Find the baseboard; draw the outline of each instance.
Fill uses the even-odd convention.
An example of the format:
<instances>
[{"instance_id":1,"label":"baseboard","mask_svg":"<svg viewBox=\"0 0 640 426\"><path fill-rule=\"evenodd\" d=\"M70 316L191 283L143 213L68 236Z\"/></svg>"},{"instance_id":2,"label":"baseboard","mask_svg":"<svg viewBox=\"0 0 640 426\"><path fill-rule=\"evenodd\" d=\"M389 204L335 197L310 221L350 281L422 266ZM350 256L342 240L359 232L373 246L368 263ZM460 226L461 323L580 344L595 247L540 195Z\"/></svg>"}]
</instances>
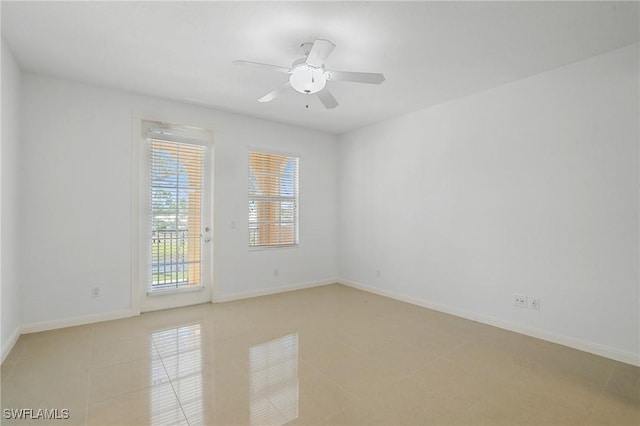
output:
<instances>
[{"instance_id":1,"label":"baseboard","mask_svg":"<svg viewBox=\"0 0 640 426\"><path fill-rule=\"evenodd\" d=\"M412 297L377 288L345 279L328 279L273 288L255 290L216 297L213 302L220 303L310 288L337 283L393 299L457 316L540 339L559 344L633 365L640 366L640 359L638 355L602 345L566 336L508 321L488 316L478 314L443 305L435 304L422 299ZM58 320L29 323L17 328L6 343L2 347L1 356L2 362L13 348L21 334L25 334L124 318L135 316L131 311L118 311L116 312Z\"/></svg>"},{"instance_id":2,"label":"baseboard","mask_svg":"<svg viewBox=\"0 0 640 426\"><path fill-rule=\"evenodd\" d=\"M84 316L58 320L37 322L22 325L14 333L6 344L2 349L2 361L6 357L13 347L21 334L25 334L69 327L125 318L136 316L132 311L126 310L94 315ZM327 279L329 280L316 281L284 286L280 287L256 290L238 293L215 298L213 302L218 303L274 294L285 292L310 288L337 283L337 279Z\"/></svg>"},{"instance_id":3,"label":"baseboard","mask_svg":"<svg viewBox=\"0 0 640 426\"><path fill-rule=\"evenodd\" d=\"M326 285L338 283L336 277L331 279L302 283L272 288L254 290L226 295L218 296L214 296L212 303L221 303L245 299L276 294L290 291L306 289Z\"/></svg>"},{"instance_id":4,"label":"baseboard","mask_svg":"<svg viewBox=\"0 0 640 426\"><path fill-rule=\"evenodd\" d=\"M468 319L525 335L587 352L636 366L640 366L640 355L620 350L595 343L559 334L488 316L482 315L443 305L432 303L422 299L407 296L344 279L337 279L338 283L357 289L434 310Z\"/></svg>"},{"instance_id":5,"label":"baseboard","mask_svg":"<svg viewBox=\"0 0 640 426\"><path fill-rule=\"evenodd\" d=\"M7 342L2 346L1 351L1 359L0 363L4 361L15 345L17 341L21 334L21 328L19 325L14 331Z\"/></svg>"},{"instance_id":6,"label":"baseboard","mask_svg":"<svg viewBox=\"0 0 640 426\"><path fill-rule=\"evenodd\" d=\"M135 316L131 311L127 310L123 311L117 311L108 313L84 316L58 320L37 322L26 324L21 327L21 334L25 334L75 326L84 325L99 322L120 319Z\"/></svg>"}]
</instances>

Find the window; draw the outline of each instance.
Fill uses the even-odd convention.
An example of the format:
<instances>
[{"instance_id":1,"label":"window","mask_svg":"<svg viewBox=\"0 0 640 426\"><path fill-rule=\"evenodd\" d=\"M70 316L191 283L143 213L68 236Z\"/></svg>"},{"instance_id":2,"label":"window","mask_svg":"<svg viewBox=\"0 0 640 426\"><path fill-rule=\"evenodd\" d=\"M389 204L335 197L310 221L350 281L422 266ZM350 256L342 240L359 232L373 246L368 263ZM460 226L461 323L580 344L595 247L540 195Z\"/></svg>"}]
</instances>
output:
<instances>
[{"instance_id":1,"label":"window","mask_svg":"<svg viewBox=\"0 0 640 426\"><path fill-rule=\"evenodd\" d=\"M249 247L279 247L294 246L298 244L298 168L299 158L265 152L249 151L249 198L248 202L249 212Z\"/></svg>"}]
</instances>

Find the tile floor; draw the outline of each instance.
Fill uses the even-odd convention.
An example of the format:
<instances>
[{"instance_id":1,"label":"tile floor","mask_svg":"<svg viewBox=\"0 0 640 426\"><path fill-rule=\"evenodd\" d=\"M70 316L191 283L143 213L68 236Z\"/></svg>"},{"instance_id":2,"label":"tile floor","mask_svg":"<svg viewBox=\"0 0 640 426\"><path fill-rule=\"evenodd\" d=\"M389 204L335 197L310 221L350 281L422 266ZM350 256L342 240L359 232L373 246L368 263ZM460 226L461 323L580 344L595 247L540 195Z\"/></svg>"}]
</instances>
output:
<instances>
[{"instance_id":1,"label":"tile floor","mask_svg":"<svg viewBox=\"0 0 640 426\"><path fill-rule=\"evenodd\" d=\"M291 424L324 425L374 424L381 425L640 425L640 369L622 363L338 285L334 285L223 304L209 304L145 314L138 317L22 336L2 366L2 408L68 408L70 419L51 422L40 420L5 420L2 424L79 424L86 425L135 424L172 425L274 425Z\"/></svg>"}]
</instances>

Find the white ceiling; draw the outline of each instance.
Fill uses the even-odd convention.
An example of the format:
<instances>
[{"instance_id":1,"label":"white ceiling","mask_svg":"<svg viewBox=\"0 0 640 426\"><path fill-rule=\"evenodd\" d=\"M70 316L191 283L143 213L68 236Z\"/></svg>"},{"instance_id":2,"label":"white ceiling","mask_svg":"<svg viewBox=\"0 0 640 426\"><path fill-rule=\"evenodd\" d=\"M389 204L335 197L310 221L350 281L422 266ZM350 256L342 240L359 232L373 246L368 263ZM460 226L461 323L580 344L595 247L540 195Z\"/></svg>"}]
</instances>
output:
<instances>
[{"instance_id":1,"label":"white ceiling","mask_svg":"<svg viewBox=\"0 0 640 426\"><path fill-rule=\"evenodd\" d=\"M2 35L24 70L207 106L334 133L340 133L395 116L504 84L639 41L639 10L637 2L283 2L2 2ZM326 37L338 45L326 62L327 69L385 73L386 81L380 86L329 81L328 85L341 106L327 111L316 97L289 92L268 104L257 103L258 98L286 82L288 75L234 66L231 61L240 59L286 66L302 56L299 44Z\"/></svg>"}]
</instances>

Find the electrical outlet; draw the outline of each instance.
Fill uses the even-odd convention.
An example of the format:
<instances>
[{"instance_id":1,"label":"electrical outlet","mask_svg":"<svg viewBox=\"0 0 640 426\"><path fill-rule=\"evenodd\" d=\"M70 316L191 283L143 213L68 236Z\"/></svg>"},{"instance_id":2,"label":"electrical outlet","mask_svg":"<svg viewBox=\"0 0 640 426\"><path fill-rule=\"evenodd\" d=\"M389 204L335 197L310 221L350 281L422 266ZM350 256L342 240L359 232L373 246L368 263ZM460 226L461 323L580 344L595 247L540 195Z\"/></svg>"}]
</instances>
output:
<instances>
[{"instance_id":1,"label":"electrical outlet","mask_svg":"<svg viewBox=\"0 0 640 426\"><path fill-rule=\"evenodd\" d=\"M527 296L518 294L514 294L513 297L513 304L522 308L526 308L527 306Z\"/></svg>"},{"instance_id":2,"label":"electrical outlet","mask_svg":"<svg viewBox=\"0 0 640 426\"><path fill-rule=\"evenodd\" d=\"M381 274L380 270L376 270L377 279L378 278L382 277L381 276Z\"/></svg>"},{"instance_id":3,"label":"electrical outlet","mask_svg":"<svg viewBox=\"0 0 640 426\"><path fill-rule=\"evenodd\" d=\"M277 277L279 272L277 268L275 268L273 274L274 272L274 277Z\"/></svg>"},{"instance_id":4,"label":"electrical outlet","mask_svg":"<svg viewBox=\"0 0 640 426\"><path fill-rule=\"evenodd\" d=\"M529 306L531 309L538 310L540 309L540 299L535 297L532 297L529 301Z\"/></svg>"},{"instance_id":5,"label":"electrical outlet","mask_svg":"<svg viewBox=\"0 0 640 426\"><path fill-rule=\"evenodd\" d=\"M91 296L94 298L100 297L101 293L100 291L100 287L92 287L91 292Z\"/></svg>"}]
</instances>

